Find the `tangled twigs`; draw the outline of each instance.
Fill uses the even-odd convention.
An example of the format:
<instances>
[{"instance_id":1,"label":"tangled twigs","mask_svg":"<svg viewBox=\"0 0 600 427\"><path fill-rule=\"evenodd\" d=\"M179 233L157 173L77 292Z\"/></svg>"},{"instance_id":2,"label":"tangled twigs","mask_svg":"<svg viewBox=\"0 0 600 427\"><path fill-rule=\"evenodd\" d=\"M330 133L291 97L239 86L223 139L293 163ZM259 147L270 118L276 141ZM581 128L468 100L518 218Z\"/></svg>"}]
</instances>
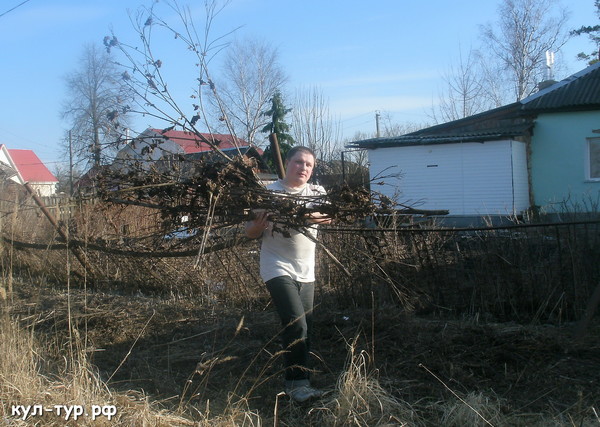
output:
<instances>
[{"instance_id":1,"label":"tangled twigs","mask_svg":"<svg viewBox=\"0 0 600 427\"><path fill-rule=\"evenodd\" d=\"M216 229L240 224L250 219L252 210L263 209L273 212L272 220L280 230L306 226L306 216L314 212L320 212L343 224L353 223L376 212L376 205L370 193L364 189L353 189L343 185L328 189L328 195L316 197L294 197L269 191L259 180L254 170L254 166L250 160L239 157L230 162L214 157L196 161L183 161L171 165L170 169L121 174L113 172L105 175L100 179L101 197L108 201L119 204L130 204L154 208L160 210L162 221L162 233L168 233L181 227L183 217L187 219L186 228L202 230L207 228ZM213 203L218 197L219 203Z\"/></svg>"}]
</instances>

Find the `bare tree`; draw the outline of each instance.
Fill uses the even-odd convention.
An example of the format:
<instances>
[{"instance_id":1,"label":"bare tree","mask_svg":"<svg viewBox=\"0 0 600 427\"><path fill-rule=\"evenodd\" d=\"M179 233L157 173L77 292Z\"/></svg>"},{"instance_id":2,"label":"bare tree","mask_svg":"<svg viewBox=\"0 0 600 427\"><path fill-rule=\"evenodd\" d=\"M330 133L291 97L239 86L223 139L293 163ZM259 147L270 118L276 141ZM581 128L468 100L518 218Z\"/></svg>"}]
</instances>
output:
<instances>
[{"instance_id":1,"label":"bare tree","mask_svg":"<svg viewBox=\"0 0 600 427\"><path fill-rule=\"evenodd\" d=\"M470 116L477 113L487 110L491 107L492 103L486 93L489 88L484 82L484 73L476 56L471 49L464 57L461 49L459 49L459 55L457 64L451 65L449 69L442 77L444 87L440 92L438 105L432 107L431 116L436 123L440 123L447 122Z\"/></svg>"},{"instance_id":2,"label":"bare tree","mask_svg":"<svg viewBox=\"0 0 600 427\"><path fill-rule=\"evenodd\" d=\"M62 117L70 122L71 135L70 142L74 159L80 162L88 162L96 166L102 164L105 157L109 156L114 147L116 119L119 115L122 124L126 118L128 111L127 103L128 99L127 93L123 91L119 83L119 72L107 54L95 44L89 44L84 47L79 69L65 77L68 92L62 111Z\"/></svg>"},{"instance_id":3,"label":"bare tree","mask_svg":"<svg viewBox=\"0 0 600 427\"><path fill-rule=\"evenodd\" d=\"M193 133L222 157L230 159L228 155L219 149L217 139L203 136L207 133L212 135L217 126L211 118L208 105L216 106L223 124L235 138L235 133L217 86L210 73L209 64L228 44L224 39L236 30L213 39L211 32L214 21L229 1L205 0L205 21L203 29L199 31L195 24L198 20L189 7L180 6L175 0L167 2L154 2L150 8L143 7L130 16L140 44L122 42L114 33L104 38L104 43L108 51L119 50L123 58L120 64L126 69L121 75L123 83L136 95L131 111L162 123L165 130L177 128ZM180 80L190 78L191 90L183 95L172 90L169 81L176 79ZM167 45L163 50L157 50L157 45L153 41L156 36L163 40L170 39L184 47L179 50L174 46ZM190 66L182 68L181 64L173 65L175 61L170 61L177 51L178 60L185 58L190 61ZM160 10L165 6L169 11ZM177 19L171 19L174 13ZM168 21L162 16L169 16ZM199 125L205 126L201 131Z\"/></svg>"},{"instance_id":4,"label":"bare tree","mask_svg":"<svg viewBox=\"0 0 600 427\"><path fill-rule=\"evenodd\" d=\"M343 146L341 142L341 133L339 120L337 120L330 114L328 102L323 95L322 91L315 87L311 87L313 88L297 90L292 111L292 131L294 139L298 144L309 147L317 153L317 157L325 161L339 158L339 153Z\"/></svg>"},{"instance_id":5,"label":"bare tree","mask_svg":"<svg viewBox=\"0 0 600 427\"><path fill-rule=\"evenodd\" d=\"M482 95L489 103L491 108L495 108L504 105L513 98L507 94L512 92L510 81L510 76L503 70L501 65L498 62L490 61L487 55L477 52L478 63L481 74L481 83L484 90Z\"/></svg>"},{"instance_id":6,"label":"bare tree","mask_svg":"<svg viewBox=\"0 0 600 427\"><path fill-rule=\"evenodd\" d=\"M481 27L484 49L482 53L483 60L490 64L495 64L496 68L489 71L496 76L505 76L511 88L513 101L522 99L535 91L538 83L544 79L544 69L546 51L558 52L568 39L568 35L565 29L568 16L567 10L559 6L558 0L502 0L498 10L498 21L494 25L488 24ZM556 15L552 14L556 9Z\"/></svg>"},{"instance_id":7,"label":"bare tree","mask_svg":"<svg viewBox=\"0 0 600 427\"><path fill-rule=\"evenodd\" d=\"M53 170L53 174L58 180L57 188L56 189L57 193L64 193L72 195L74 182L78 180L84 174L80 168L71 168L63 163L58 163Z\"/></svg>"},{"instance_id":8,"label":"bare tree","mask_svg":"<svg viewBox=\"0 0 600 427\"><path fill-rule=\"evenodd\" d=\"M384 111L380 113L380 129L381 137L394 137L403 135L417 131L428 126L427 124L421 124L413 122L405 121L407 122L398 122L394 120L390 112Z\"/></svg>"},{"instance_id":9,"label":"bare tree","mask_svg":"<svg viewBox=\"0 0 600 427\"><path fill-rule=\"evenodd\" d=\"M278 62L278 51L267 43L254 39L235 40L227 49L226 54L218 84L219 89L218 93L222 101L221 105L229 119L230 125L239 135L243 135L248 142L256 144L257 133L266 125L269 119L263 113L271 106L271 100L277 91L281 90L288 79Z\"/></svg>"}]
</instances>

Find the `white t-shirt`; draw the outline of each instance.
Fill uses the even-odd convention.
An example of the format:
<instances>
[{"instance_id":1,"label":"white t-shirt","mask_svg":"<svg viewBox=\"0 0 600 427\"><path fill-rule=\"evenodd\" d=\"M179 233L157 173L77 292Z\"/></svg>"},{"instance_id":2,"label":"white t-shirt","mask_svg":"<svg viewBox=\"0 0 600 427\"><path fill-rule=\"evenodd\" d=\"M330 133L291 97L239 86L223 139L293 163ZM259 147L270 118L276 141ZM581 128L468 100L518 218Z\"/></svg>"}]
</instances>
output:
<instances>
[{"instance_id":1,"label":"white t-shirt","mask_svg":"<svg viewBox=\"0 0 600 427\"><path fill-rule=\"evenodd\" d=\"M272 224L263 232L260 259L260 271L261 277L265 282L273 278L286 275L299 282L313 282L315 278L315 255L316 243L300 232L292 228L288 229L290 237L286 237L279 232L273 231ZM298 203L305 203L308 207L326 193L322 186L307 184L302 189L291 189L283 185L282 180L267 185L267 189L277 192L291 194L298 197ZM317 225L313 224L304 228L316 239L317 233Z\"/></svg>"}]
</instances>

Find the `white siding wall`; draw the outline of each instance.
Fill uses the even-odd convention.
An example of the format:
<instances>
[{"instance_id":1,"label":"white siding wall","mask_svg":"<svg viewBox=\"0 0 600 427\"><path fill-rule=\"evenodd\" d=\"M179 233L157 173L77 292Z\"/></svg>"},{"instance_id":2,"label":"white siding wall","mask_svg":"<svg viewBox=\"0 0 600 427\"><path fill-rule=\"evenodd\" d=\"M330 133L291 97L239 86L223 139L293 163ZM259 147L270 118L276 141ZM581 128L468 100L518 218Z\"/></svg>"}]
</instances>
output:
<instances>
[{"instance_id":1,"label":"white siding wall","mask_svg":"<svg viewBox=\"0 0 600 427\"><path fill-rule=\"evenodd\" d=\"M9 161L7 156L4 150L5 149L0 149L0 162L1 162L7 165L11 166L10 161Z\"/></svg>"},{"instance_id":2,"label":"white siding wall","mask_svg":"<svg viewBox=\"0 0 600 427\"><path fill-rule=\"evenodd\" d=\"M1 145L0 154L0 162L4 163L4 164L9 166L14 169L14 165L10 159L8 154L4 145L0 144ZM22 180L20 179L20 175L16 174L10 177L10 179L14 182L18 184L23 184Z\"/></svg>"},{"instance_id":3,"label":"white siding wall","mask_svg":"<svg viewBox=\"0 0 600 427\"><path fill-rule=\"evenodd\" d=\"M56 194L56 189L57 183L29 183L31 187L39 196L46 197L52 196Z\"/></svg>"},{"instance_id":4,"label":"white siding wall","mask_svg":"<svg viewBox=\"0 0 600 427\"><path fill-rule=\"evenodd\" d=\"M513 141L491 141L483 143L464 143L397 147L369 150L369 156L371 179L379 175L402 174L398 177L391 177L375 180L386 184L379 186L372 186L373 189L395 199L399 202L423 209L447 209L451 215L481 215L494 214L505 215L513 213L513 203L518 203L514 206L516 214L527 207L527 173L524 144Z\"/></svg>"},{"instance_id":5,"label":"white siding wall","mask_svg":"<svg viewBox=\"0 0 600 427\"><path fill-rule=\"evenodd\" d=\"M515 199L514 198L515 213L519 213L525 211L530 207L529 198L529 186L527 160L526 145L523 143L512 141L513 159L513 176Z\"/></svg>"},{"instance_id":6,"label":"white siding wall","mask_svg":"<svg viewBox=\"0 0 600 427\"><path fill-rule=\"evenodd\" d=\"M144 170L149 170L153 164L164 156L179 153L184 154L182 147L170 140L164 140L160 135L153 133L143 133L145 139L139 138L135 140L133 144L129 144L123 148L117 153L114 161L112 167L117 170L124 173L130 170L134 162L139 162L139 166Z\"/></svg>"}]
</instances>

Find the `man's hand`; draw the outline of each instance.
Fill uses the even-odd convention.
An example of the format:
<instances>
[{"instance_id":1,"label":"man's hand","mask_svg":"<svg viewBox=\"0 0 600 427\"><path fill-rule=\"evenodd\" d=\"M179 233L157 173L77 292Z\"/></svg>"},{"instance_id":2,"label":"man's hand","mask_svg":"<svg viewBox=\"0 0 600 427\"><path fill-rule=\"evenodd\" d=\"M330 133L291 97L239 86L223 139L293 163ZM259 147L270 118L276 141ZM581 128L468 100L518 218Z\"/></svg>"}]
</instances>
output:
<instances>
[{"instance_id":1,"label":"man's hand","mask_svg":"<svg viewBox=\"0 0 600 427\"><path fill-rule=\"evenodd\" d=\"M247 237L254 239L262 236L263 232L268 228L270 224L269 217L271 213L265 210L255 210L250 214L254 214L254 218L246 223L245 232Z\"/></svg>"},{"instance_id":2,"label":"man's hand","mask_svg":"<svg viewBox=\"0 0 600 427\"><path fill-rule=\"evenodd\" d=\"M312 212L307 215L307 222L314 224L331 224L332 222L332 218L325 214L318 212Z\"/></svg>"}]
</instances>

